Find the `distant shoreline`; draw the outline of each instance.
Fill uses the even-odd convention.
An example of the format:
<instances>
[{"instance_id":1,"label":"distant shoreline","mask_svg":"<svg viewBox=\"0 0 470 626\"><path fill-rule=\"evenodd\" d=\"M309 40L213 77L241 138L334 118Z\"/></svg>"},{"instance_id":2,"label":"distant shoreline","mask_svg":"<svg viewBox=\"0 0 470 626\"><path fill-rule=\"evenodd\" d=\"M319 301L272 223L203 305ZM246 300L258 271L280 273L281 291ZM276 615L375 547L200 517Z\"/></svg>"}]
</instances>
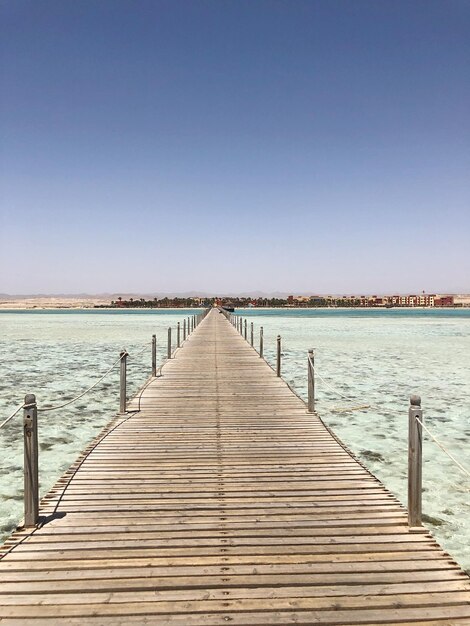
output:
<instances>
[{"instance_id":1,"label":"distant shoreline","mask_svg":"<svg viewBox=\"0 0 470 626\"><path fill-rule=\"evenodd\" d=\"M49 304L9 303L0 302L0 312L31 311L83 311L123 312L130 311L164 311L197 310L205 307L113 307L102 304L95 306L95 304L79 305L81 304ZM465 310L470 308L469 306L457 306L422 307L407 307L403 306L389 307L378 306L374 307L353 306L349 307L322 306L314 307L306 307L302 306L298 307L289 306L269 307L243 307L235 308L235 316L238 311L329 311L333 310L340 311L426 311L459 310Z\"/></svg>"}]
</instances>

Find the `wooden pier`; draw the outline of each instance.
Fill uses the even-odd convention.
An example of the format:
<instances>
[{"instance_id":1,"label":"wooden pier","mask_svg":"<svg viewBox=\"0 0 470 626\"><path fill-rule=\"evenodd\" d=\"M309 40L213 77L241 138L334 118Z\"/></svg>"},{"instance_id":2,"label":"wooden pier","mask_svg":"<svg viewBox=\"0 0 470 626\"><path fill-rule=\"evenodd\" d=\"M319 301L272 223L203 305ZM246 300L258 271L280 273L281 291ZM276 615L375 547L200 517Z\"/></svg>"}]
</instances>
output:
<instances>
[{"instance_id":1,"label":"wooden pier","mask_svg":"<svg viewBox=\"0 0 470 626\"><path fill-rule=\"evenodd\" d=\"M38 529L15 532L5 545L0 565L0 624L167 624L173 626L248 626L300 624L411 624L418 625L470 624L470 579L426 532L410 532L406 510L350 453L275 373L216 308L202 322L158 376L128 405L126 414L115 417L45 497L39 510L43 522Z\"/></svg>"}]
</instances>

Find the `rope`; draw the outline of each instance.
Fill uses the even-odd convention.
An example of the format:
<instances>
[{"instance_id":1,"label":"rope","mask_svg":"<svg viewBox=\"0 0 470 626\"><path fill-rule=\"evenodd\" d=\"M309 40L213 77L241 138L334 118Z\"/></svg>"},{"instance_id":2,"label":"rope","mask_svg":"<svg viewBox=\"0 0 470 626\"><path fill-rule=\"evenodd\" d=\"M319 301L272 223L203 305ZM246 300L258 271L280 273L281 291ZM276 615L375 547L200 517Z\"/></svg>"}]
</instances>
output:
<instances>
[{"instance_id":1,"label":"rope","mask_svg":"<svg viewBox=\"0 0 470 626\"><path fill-rule=\"evenodd\" d=\"M82 397L90 391L100 383L114 368L124 357L128 353L125 353L117 359L110 368L106 371L104 375L100 378L91 386L83 392L78 395L74 398L62 404L50 407L42 408L38 408L38 411L43 412L47 412L56 410L64 407L69 405L73 403Z\"/></svg>"},{"instance_id":2,"label":"rope","mask_svg":"<svg viewBox=\"0 0 470 626\"><path fill-rule=\"evenodd\" d=\"M321 376L311 362L309 362L310 366L315 373L315 374L325 385L327 387L339 396L349 402L354 402L356 401L346 396L336 389Z\"/></svg>"},{"instance_id":3,"label":"rope","mask_svg":"<svg viewBox=\"0 0 470 626\"><path fill-rule=\"evenodd\" d=\"M27 405L23 404L17 408L13 413L0 424L0 429L2 428L19 413L22 409L26 408L26 406Z\"/></svg>"},{"instance_id":4,"label":"rope","mask_svg":"<svg viewBox=\"0 0 470 626\"><path fill-rule=\"evenodd\" d=\"M438 446L466 475L470 477L470 472L449 452L446 448L430 431L416 415L415 418L416 420L431 438Z\"/></svg>"}]
</instances>

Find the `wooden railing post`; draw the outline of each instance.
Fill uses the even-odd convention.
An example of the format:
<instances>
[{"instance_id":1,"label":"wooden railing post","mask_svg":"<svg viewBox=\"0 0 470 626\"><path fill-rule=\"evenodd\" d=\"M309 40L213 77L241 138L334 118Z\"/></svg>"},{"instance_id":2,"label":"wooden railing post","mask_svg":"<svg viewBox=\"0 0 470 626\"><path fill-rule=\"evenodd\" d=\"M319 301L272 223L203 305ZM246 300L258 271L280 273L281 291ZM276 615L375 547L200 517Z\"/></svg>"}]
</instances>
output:
<instances>
[{"instance_id":1,"label":"wooden railing post","mask_svg":"<svg viewBox=\"0 0 470 626\"><path fill-rule=\"evenodd\" d=\"M254 344L254 324L255 323L251 322L251 345L253 348Z\"/></svg>"},{"instance_id":2,"label":"wooden railing post","mask_svg":"<svg viewBox=\"0 0 470 626\"><path fill-rule=\"evenodd\" d=\"M189 337L190 334L190 318L188 315L187 322L187 333Z\"/></svg>"},{"instance_id":3,"label":"wooden railing post","mask_svg":"<svg viewBox=\"0 0 470 626\"><path fill-rule=\"evenodd\" d=\"M315 396L314 398L315 390L314 365L314 352L312 348L308 352L307 366L308 368L308 401L307 405L308 409L308 412L315 412Z\"/></svg>"},{"instance_id":4,"label":"wooden railing post","mask_svg":"<svg viewBox=\"0 0 470 626\"><path fill-rule=\"evenodd\" d=\"M183 322L183 340L186 340L186 317Z\"/></svg>"},{"instance_id":5,"label":"wooden railing post","mask_svg":"<svg viewBox=\"0 0 470 626\"><path fill-rule=\"evenodd\" d=\"M281 377L281 337L279 334L277 337L277 348L276 369L276 373L277 377Z\"/></svg>"},{"instance_id":6,"label":"wooden railing post","mask_svg":"<svg viewBox=\"0 0 470 626\"><path fill-rule=\"evenodd\" d=\"M152 376L155 377L156 375L157 366L156 351L156 336L154 333L152 336Z\"/></svg>"},{"instance_id":7,"label":"wooden railing post","mask_svg":"<svg viewBox=\"0 0 470 626\"><path fill-rule=\"evenodd\" d=\"M23 416L24 444L24 517L25 527L33 527L37 525L39 517L39 488L38 465L38 438L37 409L36 398L34 394L27 394L24 401L25 405Z\"/></svg>"},{"instance_id":8,"label":"wooden railing post","mask_svg":"<svg viewBox=\"0 0 470 626\"><path fill-rule=\"evenodd\" d=\"M167 352L167 358L170 359L171 359L172 347L172 336L171 338L172 332L171 327L169 327L168 330Z\"/></svg>"},{"instance_id":9,"label":"wooden railing post","mask_svg":"<svg viewBox=\"0 0 470 626\"><path fill-rule=\"evenodd\" d=\"M126 412L127 396L127 358L128 354L125 350L120 352L120 413L123 414Z\"/></svg>"},{"instance_id":10,"label":"wooden railing post","mask_svg":"<svg viewBox=\"0 0 470 626\"><path fill-rule=\"evenodd\" d=\"M264 334L263 327L260 327L260 344L259 353L261 358L263 358L264 348Z\"/></svg>"},{"instance_id":11,"label":"wooden railing post","mask_svg":"<svg viewBox=\"0 0 470 626\"><path fill-rule=\"evenodd\" d=\"M423 413L421 407L421 397L414 395L410 397L409 418L408 474L408 523L410 528L420 528L422 525L422 426L417 420L423 421Z\"/></svg>"},{"instance_id":12,"label":"wooden railing post","mask_svg":"<svg viewBox=\"0 0 470 626\"><path fill-rule=\"evenodd\" d=\"M178 322L177 325L177 348L181 347L180 346L180 337L181 331L180 326L180 322Z\"/></svg>"},{"instance_id":13,"label":"wooden railing post","mask_svg":"<svg viewBox=\"0 0 470 626\"><path fill-rule=\"evenodd\" d=\"M245 317L244 324L244 337L246 341L247 339L247 320Z\"/></svg>"}]
</instances>

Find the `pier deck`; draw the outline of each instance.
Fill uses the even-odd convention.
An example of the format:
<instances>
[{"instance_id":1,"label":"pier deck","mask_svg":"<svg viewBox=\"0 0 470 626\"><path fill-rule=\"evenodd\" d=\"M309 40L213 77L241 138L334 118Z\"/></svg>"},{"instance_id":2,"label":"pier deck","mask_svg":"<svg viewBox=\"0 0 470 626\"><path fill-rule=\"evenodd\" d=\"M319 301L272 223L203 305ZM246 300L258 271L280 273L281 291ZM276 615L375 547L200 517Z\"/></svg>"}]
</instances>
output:
<instances>
[{"instance_id":1,"label":"pier deck","mask_svg":"<svg viewBox=\"0 0 470 626\"><path fill-rule=\"evenodd\" d=\"M470 624L470 580L425 530L414 534L408 530L406 511L378 480L368 473L302 403L217 310L212 311L141 395L129 405L128 415L116 417L75 463L42 502L40 514L47 520L38 530L13 533L0 564L0 624L165 624L176 626L323 624L411 624L418 625Z\"/></svg>"}]
</instances>

